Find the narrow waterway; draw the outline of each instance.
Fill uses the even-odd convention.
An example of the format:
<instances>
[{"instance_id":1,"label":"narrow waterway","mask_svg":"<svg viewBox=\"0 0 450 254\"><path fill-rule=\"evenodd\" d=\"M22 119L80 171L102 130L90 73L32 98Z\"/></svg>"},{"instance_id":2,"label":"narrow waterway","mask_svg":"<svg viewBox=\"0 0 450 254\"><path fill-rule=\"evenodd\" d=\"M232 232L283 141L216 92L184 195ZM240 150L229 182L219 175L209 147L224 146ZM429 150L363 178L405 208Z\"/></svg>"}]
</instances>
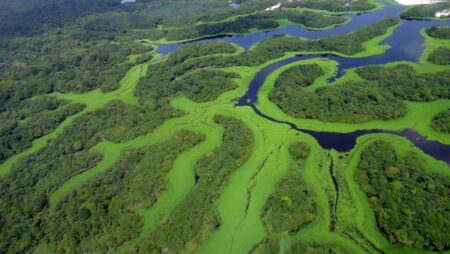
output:
<instances>
[{"instance_id":1,"label":"narrow waterway","mask_svg":"<svg viewBox=\"0 0 450 254\"><path fill-rule=\"evenodd\" d=\"M319 57L333 60L338 62L338 70L335 76L329 79L332 81L342 76L347 69L376 64L384 64L399 61L417 61L423 52L425 39L420 33L422 29L433 26L450 26L450 20L402 20L401 24L392 35L380 44L391 46L385 53L368 57L356 58L349 58L332 55L299 55L272 64L259 71L249 85L247 92L237 102L236 106L251 106L256 114L268 120L279 123L287 124L296 130L312 135L324 149L334 149L341 152L349 151L354 147L357 138L363 135L378 133L385 133L398 135L406 138L426 153L435 158L450 164L450 145L446 145L436 141L430 141L412 129L407 129L400 131L390 131L377 129L369 130L361 130L349 133L318 132L304 129L292 123L278 120L260 112L256 106L259 91L268 76L274 71L290 63ZM398 16L405 7L386 4L384 9L362 14L351 14L352 20L346 24L322 31L309 30L295 25L290 25L267 32L260 32L244 35L216 36L179 44L159 44L158 52L165 54L173 52L181 46L195 42L204 42L214 40L228 41L249 49L253 44L276 35L286 34L305 38L314 39L335 35L345 34L388 17Z\"/></svg>"}]
</instances>

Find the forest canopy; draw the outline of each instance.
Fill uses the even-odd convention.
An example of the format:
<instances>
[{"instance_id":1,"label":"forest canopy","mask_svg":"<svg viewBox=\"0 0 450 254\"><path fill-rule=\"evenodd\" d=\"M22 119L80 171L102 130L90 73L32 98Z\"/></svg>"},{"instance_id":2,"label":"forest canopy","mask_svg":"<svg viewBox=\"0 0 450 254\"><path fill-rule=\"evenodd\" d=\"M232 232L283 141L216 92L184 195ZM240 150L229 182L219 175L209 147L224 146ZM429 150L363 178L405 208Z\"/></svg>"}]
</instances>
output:
<instances>
[{"instance_id":1,"label":"forest canopy","mask_svg":"<svg viewBox=\"0 0 450 254\"><path fill-rule=\"evenodd\" d=\"M400 17L407 19L430 19L435 18L435 13L439 11L445 10L450 8L450 2L437 2L439 3L429 4L419 5L408 8L408 9L401 13ZM449 18L445 16L441 18L444 19Z\"/></svg>"},{"instance_id":2,"label":"forest canopy","mask_svg":"<svg viewBox=\"0 0 450 254\"><path fill-rule=\"evenodd\" d=\"M441 26L437 27L438 26L434 26L426 30L426 32L429 36L440 39L450 39L450 27L445 27Z\"/></svg>"},{"instance_id":3,"label":"forest canopy","mask_svg":"<svg viewBox=\"0 0 450 254\"><path fill-rule=\"evenodd\" d=\"M450 109L440 113L433 117L432 121L431 126L434 130L443 133L450 133Z\"/></svg>"},{"instance_id":4,"label":"forest canopy","mask_svg":"<svg viewBox=\"0 0 450 254\"><path fill-rule=\"evenodd\" d=\"M446 175L429 172L426 163L418 154L410 152L400 157L390 143L383 141L377 141L363 151L355 176L355 179L367 196L370 206L374 209L378 226L392 243L412 248L424 249L441 251L449 248L450 244L449 235L450 223L447 219L450 215L448 208L450 204L450 178Z\"/></svg>"}]
</instances>

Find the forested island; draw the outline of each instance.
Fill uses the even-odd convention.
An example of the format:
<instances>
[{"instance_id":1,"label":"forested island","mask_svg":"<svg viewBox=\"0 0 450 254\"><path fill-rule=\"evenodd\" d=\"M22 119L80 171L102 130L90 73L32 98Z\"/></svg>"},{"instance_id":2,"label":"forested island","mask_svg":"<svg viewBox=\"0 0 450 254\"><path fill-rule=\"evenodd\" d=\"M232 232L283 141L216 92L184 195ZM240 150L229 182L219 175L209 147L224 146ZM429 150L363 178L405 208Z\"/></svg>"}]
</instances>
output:
<instances>
[{"instance_id":1,"label":"forested island","mask_svg":"<svg viewBox=\"0 0 450 254\"><path fill-rule=\"evenodd\" d=\"M450 247L450 19L434 15L450 8L449 2L407 7L380 0L172 0L90 0L17 0L0 2L0 215L0 253L132 253L169 254L188 253L223 254L330 253L343 254L446 253Z\"/></svg>"}]
</instances>

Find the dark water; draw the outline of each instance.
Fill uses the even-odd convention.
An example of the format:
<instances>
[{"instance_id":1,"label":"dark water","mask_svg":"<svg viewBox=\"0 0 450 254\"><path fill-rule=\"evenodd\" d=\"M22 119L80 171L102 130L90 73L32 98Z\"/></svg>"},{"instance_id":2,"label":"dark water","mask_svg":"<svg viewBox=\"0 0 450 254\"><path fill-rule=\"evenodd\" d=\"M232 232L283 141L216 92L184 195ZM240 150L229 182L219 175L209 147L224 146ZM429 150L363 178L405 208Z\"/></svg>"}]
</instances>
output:
<instances>
[{"instance_id":1,"label":"dark water","mask_svg":"<svg viewBox=\"0 0 450 254\"><path fill-rule=\"evenodd\" d=\"M290 122L277 120L259 111L255 105L252 104L247 106L252 107L256 114L270 121L282 124L287 124L293 129L313 136L321 146L323 149L333 149L340 152L346 152L351 150L356 143L357 138L364 135L381 133L397 135L407 138L412 143L426 153L434 158L444 161L450 165L450 145L443 144L437 141L430 141L418 133L411 129L407 129L400 131L393 131L376 129L368 130L359 130L354 132L348 133L322 132L302 129Z\"/></svg>"},{"instance_id":2,"label":"dark water","mask_svg":"<svg viewBox=\"0 0 450 254\"><path fill-rule=\"evenodd\" d=\"M397 61L411 61L416 62L422 54L424 49L423 46L425 42L424 38L420 33L421 30L432 26L450 26L450 20L436 21L418 21L402 20L402 24L396 29L392 35L381 43L383 45L389 45L390 47L385 53L368 57L356 58L348 58L330 54L324 55L317 55L317 54L298 56L283 60L266 67L259 72L251 83L247 92L241 99L239 105L249 104L244 102L256 103L257 99L257 93L264 82L267 76L275 70L285 65L298 61L321 57L333 60L339 62L339 67L336 76L331 78L331 81L340 77L344 74L347 69L369 65L380 64L384 64ZM361 14L365 16L370 14Z\"/></svg>"},{"instance_id":3,"label":"dark water","mask_svg":"<svg viewBox=\"0 0 450 254\"><path fill-rule=\"evenodd\" d=\"M369 24L383 19L387 17L397 16L405 8L400 6L387 5L385 9L367 13L346 15L352 17L351 21L341 26L338 26L331 29L318 31L314 30L310 30L296 25L288 25L284 27L267 32L260 32L244 35L228 35L224 36L222 35L209 37L184 43L164 44L158 44L158 53L166 54L174 51L181 46L191 43L203 42L217 40L225 41L237 44L247 49L248 49L254 44L260 41L274 36L275 35L290 35L312 39L322 38L327 36L345 34Z\"/></svg>"},{"instance_id":4,"label":"dark water","mask_svg":"<svg viewBox=\"0 0 450 254\"><path fill-rule=\"evenodd\" d=\"M331 77L331 81L342 76L347 69L374 64L384 64L397 61L417 61L422 54L423 50L424 39L419 32L424 28L435 26L450 26L450 20L436 21L431 20L427 21L402 20L402 23L389 38L381 43L392 46L384 54L360 58L347 58L334 55L311 55L297 56L274 63L264 68L255 75L245 95L238 100L236 106L250 106L260 116L271 121L286 124L297 130L313 136L324 149L334 149L341 152L349 151L354 147L357 138L363 135L378 133L384 133L402 136L406 138L426 153L435 158L444 161L450 165L450 145L446 145L436 141L429 141L418 133L410 129L400 131L372 130L363 130L347 133L318 132L304 129L291 123L277 120L260 112L255 105L258 100L258 92L266 79L273 71L283 66L295 62L320 57L324 57L339 62L339 69L335 77ZM327 36L345 34L362 27L387 17L397 16L405 8L401 6L386 5L385 9L368 13L351 15L352 21L344 25L327 30L319 31L309 30L295 25L291 25L268 32L259 32L247 35L217 36L186 43L159 45L158 53L171 53L181 46L189 43L219 40L235 43L247 49L255 43L273 36L285 34L312 39L322 38Z\"/></svg>"}]
</instances>

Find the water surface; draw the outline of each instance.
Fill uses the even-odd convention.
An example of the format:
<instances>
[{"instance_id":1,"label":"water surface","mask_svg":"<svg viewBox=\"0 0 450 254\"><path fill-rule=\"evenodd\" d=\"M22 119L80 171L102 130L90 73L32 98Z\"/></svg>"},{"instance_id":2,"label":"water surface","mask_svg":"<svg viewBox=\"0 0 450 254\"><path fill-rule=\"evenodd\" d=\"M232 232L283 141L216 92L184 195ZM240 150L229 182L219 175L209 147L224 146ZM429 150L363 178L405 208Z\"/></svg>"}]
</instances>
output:
<instances>
[{"instance_id":1,"label":"water surface","mask_svg":"<svg viewBox=\"0 0 450 254\"><path fill-rule=\"evenodd\" d=\"M436 141L430 141L410 128L400 131L390 131L377 129L371 130L361 130L349 133L320 132L304 129L292 123L278 120L264 114L257 109L258 93L268 76L277 69L291 63L319 57L330 59L338 62L338 73L330 81L341 77L347 69L376 64L384 64L399 61L417 61L423 52L425 39L420 33L422 29L434 26L450 26L450 20L402 20L401 24L390 37L380 43L391 47L383 54L359 58L347 58L334 55L319 55L315 54L295 56L272 64L259 71L249 85L247 92L238 100L236 106L249 106L260 116L268 120L282 124L288 124L293 129L312 135L324 149L334 149L341 152L350 151L354 146L358 137L369 134L378 133L384 133L398 135L406 138L426 153L435 158L444 161L450 165L450 145L446 145ZM332 35L339 35L346 34L360 28L388 17L398 17L400 13L405 7L401 6L387 5L384 9L366 13L349 15L353 19L346 24L326 30L316 31L294 25L290 25L267 32L258 32L246 35L216 36L185 43L171 44L159 44L158 52L165 54L173 52L181 46L191 43L221 40L237 44L248 50L253 44L276 35L289 35L311 39L323 38Z\"/></svg>"}]
</instances>

